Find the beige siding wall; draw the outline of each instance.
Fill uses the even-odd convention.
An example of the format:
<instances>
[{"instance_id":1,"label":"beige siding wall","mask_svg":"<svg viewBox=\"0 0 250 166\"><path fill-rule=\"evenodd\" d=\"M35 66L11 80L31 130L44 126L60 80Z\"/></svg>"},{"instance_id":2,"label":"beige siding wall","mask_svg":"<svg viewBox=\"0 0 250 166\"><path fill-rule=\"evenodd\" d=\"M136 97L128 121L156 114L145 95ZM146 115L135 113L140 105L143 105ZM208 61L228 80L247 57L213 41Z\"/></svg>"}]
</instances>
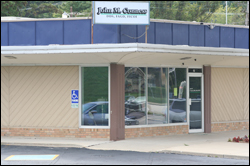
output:
<instances>
[{"instance_id":1,"label":"beige siding wall","mask_svg":"<svg viewBox=\"0 0 250 166\"><path fill-rule=\"evenodd\" d=\"M249 69L237 68L212 68L211 71L212 90L211 95L211 108L212 122L236 121L249 120L248 116L249 114L249 103L248 99L249 91Z\"/></svg>"},{"instance_id":2,"label":"beige siding wall","mask_svg":"<svg viewBox=\"0 0 250 166\"><path fill-rule=\"evenodd\" d=\"M70 94L72 89L79 89L79 66L34 66L32 67L9 67L9 95L10 100L9 111L9 127L34 127L69 128L77 128L79 121L79 112L77 108L71 108L71 98ZM3 111L4 112L1 108L1 115ZM1 76L1 83L2 81L2 74ZM2 84L1 87L2 90ZM2 105L2 99L1 102Z\"/></svg>"},{"instance_id":3,"label":"beige siding wall","mask_svg":"<svg viewBox=\"0 0 250 166\"><path fill-rule=\"evenodd\" d=\"M5 127L9 126L9 67L1 67L1 127Z\"/></svg>"},{"instance_id":4,"label":"beige siding wall","mask_svg":"<svg viewBox=\"0 0 250 166\"><path fill-rule=\"evenodd\" d=\"M249 119L249 67L248 69L244 69L244 119L250 120Z\"/></svg>"}]
</instances>

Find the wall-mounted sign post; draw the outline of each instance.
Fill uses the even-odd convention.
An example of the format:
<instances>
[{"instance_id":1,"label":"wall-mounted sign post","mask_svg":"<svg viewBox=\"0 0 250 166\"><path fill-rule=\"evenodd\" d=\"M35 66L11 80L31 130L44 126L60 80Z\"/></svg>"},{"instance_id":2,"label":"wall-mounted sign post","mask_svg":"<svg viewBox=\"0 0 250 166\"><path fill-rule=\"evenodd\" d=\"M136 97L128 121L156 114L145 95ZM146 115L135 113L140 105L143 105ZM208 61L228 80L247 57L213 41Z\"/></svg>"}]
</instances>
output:
<instances>
[{"instance_id":1,"label":"wall-mounted sign post","mask_svg":"<svg viewBox=\"0 0 250 166\"><path fill-rule=\"evenodd\" d=\"M77 90L71 90L71 108L78 108L79 98L79 91Z\"/></svg>"},{"instance_id":2,"label":"wall-mounted sign post","mask_svg":"<svg viewBox=\"0 0 250 166\"><path fill-rule=\"evenodd\" d=\"M92 2L93 12L93 24L104 24L135 25L149 25L150 23L150 5L149 1L94 1Z\"/></svg>"}]
</instances>

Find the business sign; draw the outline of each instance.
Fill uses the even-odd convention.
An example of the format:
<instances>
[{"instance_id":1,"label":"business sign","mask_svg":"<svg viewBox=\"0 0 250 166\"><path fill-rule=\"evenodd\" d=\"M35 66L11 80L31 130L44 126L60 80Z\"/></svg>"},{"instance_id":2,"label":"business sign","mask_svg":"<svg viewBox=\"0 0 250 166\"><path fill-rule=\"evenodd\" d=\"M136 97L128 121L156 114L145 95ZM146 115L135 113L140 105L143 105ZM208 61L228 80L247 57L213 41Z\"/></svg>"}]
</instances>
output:
<instances>
[{"instance_id":1,"label":"business sign","mask_svg":"<svg viewBox=\"0 0 250 166\"><path fill-rule=\"evenodd\" d=\"M150 23L150 6L149 1L134 1L136 2L130 1L94 1L92 2L93 12L93 24L115 24L136 25L149 25Z\"/></svg>"},{"instance_id":2,"label":"business sign","mask_svg":"<svg viewBox=\"0 0 250 166\"><path fill-rule=\"evenodd\" d=\"M71 90L71 108L78 108L79 98L79 93L78 92L80 91L76 90Z\"/></svg>"}]
</instances>

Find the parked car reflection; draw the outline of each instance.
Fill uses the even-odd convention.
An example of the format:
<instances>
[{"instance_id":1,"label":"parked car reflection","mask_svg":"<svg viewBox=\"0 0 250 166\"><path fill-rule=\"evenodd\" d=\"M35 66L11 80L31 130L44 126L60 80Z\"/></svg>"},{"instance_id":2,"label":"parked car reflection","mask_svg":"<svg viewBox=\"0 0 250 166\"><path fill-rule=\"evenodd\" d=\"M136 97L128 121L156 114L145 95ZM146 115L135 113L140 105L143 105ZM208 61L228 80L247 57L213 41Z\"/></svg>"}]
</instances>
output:
<instances>
[{"instance_id":1,"label":"parked car reflection","mask_svg":"<svg viewBox=\"0 0 250 166\"><path fill-rule=\"evenodd\" d=\"M191 100L190 113L190 129L201 129L201 123L202 125L201 121L202 123L201 118L202 118L201 113L201 99L193 99Z\"/></svg>"},{"instance_id":2,"label":"parked car reflection","mask_svg":"<svg viewBox=\"0 0 250 166\"><path fill-rule=\"evenodd\" d=\"M92 102L82 105L82 111L81 124L84 125L89 125L104 126L108 126L109 122L108 102L109 101L98 101L96 102ZM140 123L136 120L135 120L134 116L128 117L130 116L125 116L125 125L137 125Z\"/></svg>"},{"instance_id":3,"label":"parked car reflection","mask_svg":"<svg viewBox=\"0 0 250 166\"><path fill-rule=\"evenodd\" d=\"M108 119L109 115L108 114L108 102L106 101L96 101L98 102L93 102L87 103L82 106L82 125L91 125L104 126L108 126Z\"/></svg>"},{"instance_id":4,"label":"parked car reflection","mask_svg":"<svg viewBox=\"0 0 250 166\"><path fill-rule=\"evenodd\" d=\"M169 113L169 122L172 123L177 123L186 122L186 117L187 119L186 112L186 99L169 99L170 104Z\"/></svg>"},{"instance_id":5,"label":"parked car reflection","mask_svg":"<svg viewBox=\"0 0 250 166\"><path fill-rule=\"evenodd\" d=\"M171 106L170 104L169 115L169 119L170 123L178 123L187 122L186 99L172 99L172 102L170 98ZM201 128L201 99L191 99L190 114L190 128L193 129L197 129Z\"/></svg>"}]
</instances>

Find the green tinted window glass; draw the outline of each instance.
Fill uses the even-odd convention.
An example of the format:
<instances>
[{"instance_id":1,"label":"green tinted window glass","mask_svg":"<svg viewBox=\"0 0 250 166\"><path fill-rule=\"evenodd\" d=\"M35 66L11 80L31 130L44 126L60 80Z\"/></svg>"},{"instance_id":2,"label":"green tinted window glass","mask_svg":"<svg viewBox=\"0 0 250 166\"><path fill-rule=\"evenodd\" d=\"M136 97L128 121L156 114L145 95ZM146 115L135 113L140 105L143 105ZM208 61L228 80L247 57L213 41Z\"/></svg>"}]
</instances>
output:
<instances>
[{"instance_id":1,"label":"green tinted window glass","mask_svg":"<svg viewBox=\"0 0 250 166\"><path fill-rule=\"evenodd\" d=\"M82 89L82 111L82 117L81 125L98 126L108 126L109 116L108 107L108 92L109 94L108 87L108 67L82 67L81 71Z\"/></svg>"}]
</instances>

